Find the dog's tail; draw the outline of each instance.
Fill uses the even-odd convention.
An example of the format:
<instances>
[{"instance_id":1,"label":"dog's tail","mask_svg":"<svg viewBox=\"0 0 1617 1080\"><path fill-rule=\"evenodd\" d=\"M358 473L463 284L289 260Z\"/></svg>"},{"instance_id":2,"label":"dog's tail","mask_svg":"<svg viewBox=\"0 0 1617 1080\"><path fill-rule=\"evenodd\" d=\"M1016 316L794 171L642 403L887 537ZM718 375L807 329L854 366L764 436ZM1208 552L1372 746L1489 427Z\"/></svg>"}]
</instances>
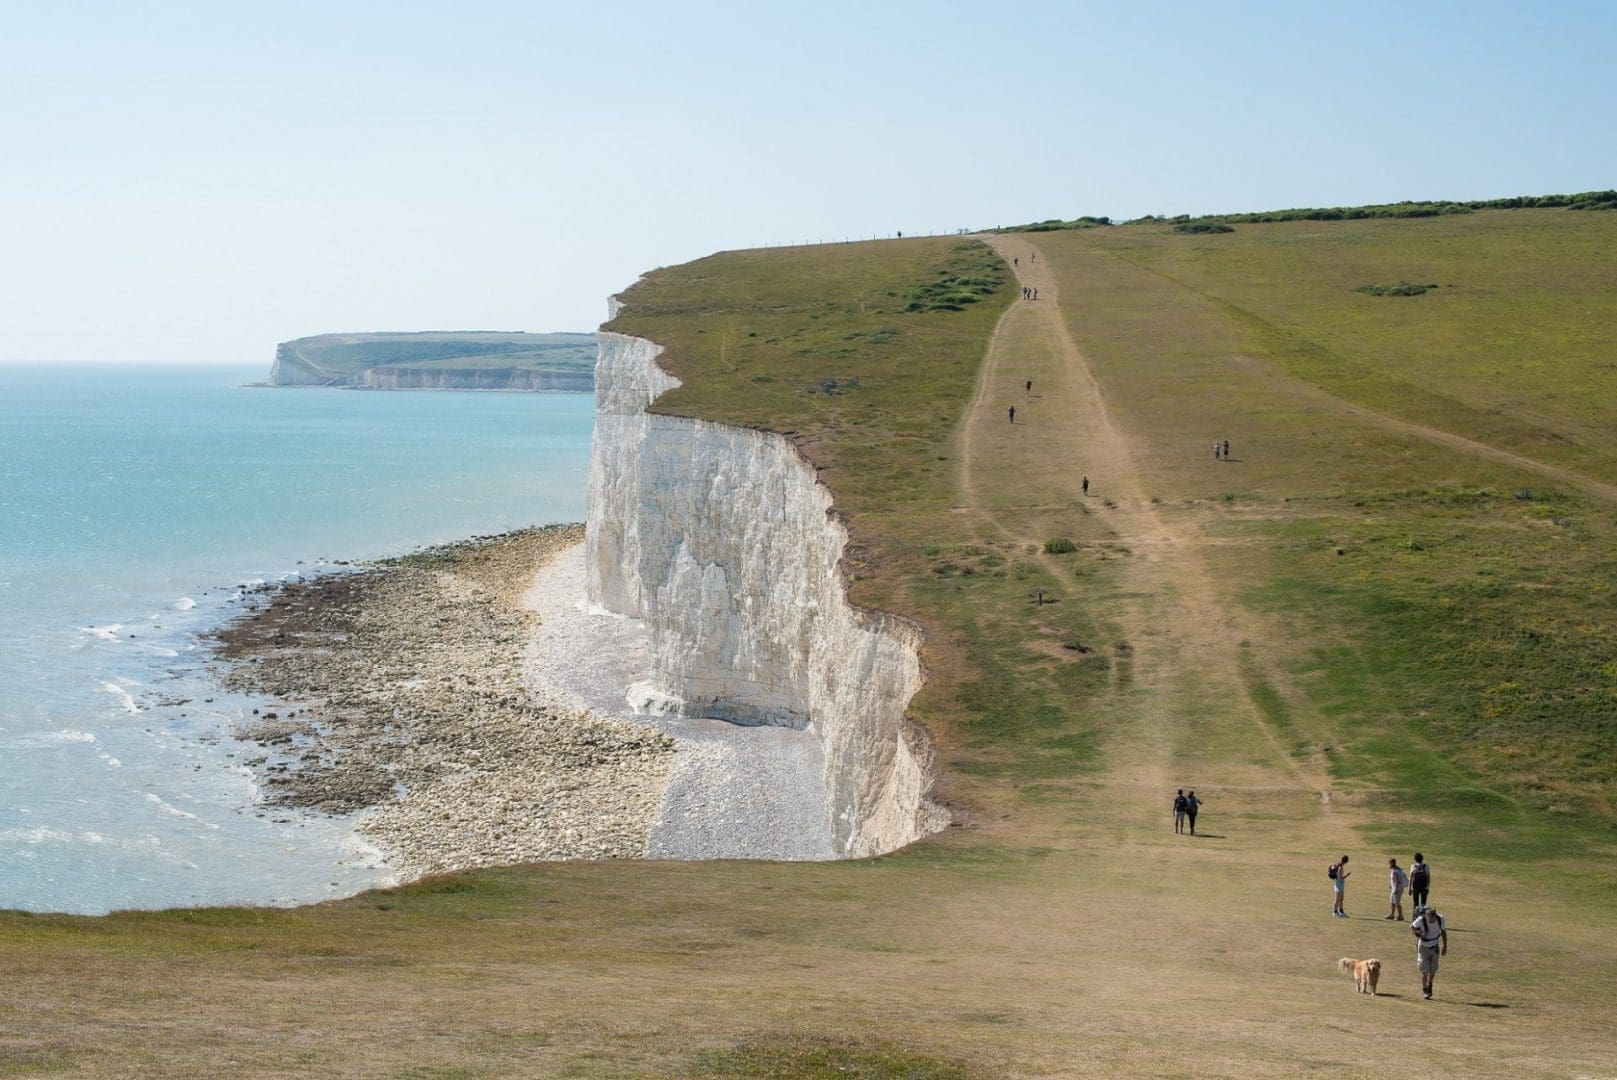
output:
<instances>
[{"instance_id":1,"label":"dog's tail","mask_svg":"<svg viewBox=\"0 0 1617 1080\"><path fill-rule=\"evenodd\" d=\"M1341 958L1338 963L1339 970L1343 972L1353 972L1356 962L1353 958Z\"/></svg>"}]
</instances>

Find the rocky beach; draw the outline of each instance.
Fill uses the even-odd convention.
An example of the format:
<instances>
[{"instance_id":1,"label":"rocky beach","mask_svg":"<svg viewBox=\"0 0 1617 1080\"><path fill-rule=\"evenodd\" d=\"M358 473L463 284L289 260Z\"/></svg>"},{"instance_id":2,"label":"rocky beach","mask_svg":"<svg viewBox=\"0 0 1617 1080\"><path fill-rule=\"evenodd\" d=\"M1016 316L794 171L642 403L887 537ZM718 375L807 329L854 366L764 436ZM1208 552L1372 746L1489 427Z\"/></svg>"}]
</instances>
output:
<instances>
[{"instance_id":1,"label":"rocky beach","mask_svg":"<svg viewBox=\"0 0 1617 1080\"><path fill-rule=\"evenodd\" d=\"M583 539L581 525L526 530L435 548L362 568L274 585L250 599L248 609L215 635L225 681L232 689L271 696L279 705L260 710L236 734L264 749L249 762L258 771L267 802L342 814L362 811L359 828L390 853L402 876L547 859L643 856L672 762L673 742L654 730L597 715L535 692L524 678L524 653L541 617L522 603L538 569Z\"/></svg>"}]
</instances>

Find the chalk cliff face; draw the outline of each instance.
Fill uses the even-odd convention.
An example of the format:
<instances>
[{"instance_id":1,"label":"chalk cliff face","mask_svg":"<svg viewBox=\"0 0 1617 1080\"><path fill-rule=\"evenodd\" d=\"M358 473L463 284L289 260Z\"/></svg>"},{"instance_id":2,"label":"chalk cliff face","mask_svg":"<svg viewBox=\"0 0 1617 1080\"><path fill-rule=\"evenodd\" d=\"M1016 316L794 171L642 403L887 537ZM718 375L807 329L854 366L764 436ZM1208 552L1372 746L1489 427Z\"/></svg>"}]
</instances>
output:
<instances>
[{"instance_id":1,"label":"chalk cliff face","mask_svg":"<svg viewBox=\"0 0 1617 1080\"><path fill-rule=\"evenodd\" d=\"M587 372L554 372L512 367L427 368L388 366L366 368L350 385L358 388L373 389L502 390L506 391L589 392L593 387L592 376Z\"/></svg>"},{"instance_id":2,"label":"chalk cliff face","mask_svg":"<svg viewBox=\"0 0 1617 1080\"><path fill-rule=\"evenodd\" d=\"M647 406L678 382L655 363L661 347L644 339L602 332L595 378L597 416L591 460L586 555L589 600L611 611L645 621L654 669L645 698L660 708L748 724L783 725L815 732L824 746L824 777L833 810L832 832L840 855L858 856L890 851L946 824L947 816L927 800L929 748L924 732L904 720L905 707L921 682L916 628L900 619L853 608L838 567L848 536L814 470L781 435L691 419L648 414Z\"/></svg>"}]
</instances>

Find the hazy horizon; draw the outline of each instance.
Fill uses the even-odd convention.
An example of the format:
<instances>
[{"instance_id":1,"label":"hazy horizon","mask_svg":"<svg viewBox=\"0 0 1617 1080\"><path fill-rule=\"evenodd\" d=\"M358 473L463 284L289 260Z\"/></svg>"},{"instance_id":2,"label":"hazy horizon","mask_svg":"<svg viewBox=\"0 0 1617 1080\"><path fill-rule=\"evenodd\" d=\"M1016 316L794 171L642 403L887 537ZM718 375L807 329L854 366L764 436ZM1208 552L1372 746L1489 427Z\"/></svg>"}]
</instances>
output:
<instances>
[{"instance_id":1,"label":"hazy horizon","mask_svg":"<svg viewBox=\"0 0 1617 1080\"><path fill-rule=\"evenodd\" d=\"M11 52L0 135L10 152L0 182L5 312L0 361L270 363L277 341L335 331L479 329L590 331L604 318L606 298L647 270L735 247L986 227L1054 217L1222 212L1434 198L1468 199L1589 190L1617 185L1617 155L1604 112L1616 89L1617 11L1589 3L1532 11L1501 4L1355 7L1352 17L1266 5L1223 11L1188 5L1033 5L1010 12L951 4L827 5L783 15L737 4L625 5L594 13L512 3L319 5L299 1L253 12L178 1L122 11L91 5L10 4Z\"/></svg>"}]
</instances>

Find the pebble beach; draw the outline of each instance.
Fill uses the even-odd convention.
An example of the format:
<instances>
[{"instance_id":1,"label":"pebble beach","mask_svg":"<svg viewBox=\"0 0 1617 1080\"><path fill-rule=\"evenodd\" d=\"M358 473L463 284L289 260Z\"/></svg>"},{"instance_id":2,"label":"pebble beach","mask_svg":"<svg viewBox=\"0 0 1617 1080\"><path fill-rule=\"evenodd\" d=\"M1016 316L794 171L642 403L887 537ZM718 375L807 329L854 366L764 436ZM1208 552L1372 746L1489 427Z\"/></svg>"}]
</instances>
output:
<instances>
[{"instance_id":1,"label":"pebble beach","mask_svg":"<svg viewBox=\"0 0 1617 1080\"><path fill-rule=\"evenodd\" d=\"M583 528L575 525L532 529L440 547L358 569L268 587L215 637L225 682L233 689L273 697L278 705L257 711L235 734L263 748L251 759L268 803L343 814L359 812L359 828L386 851L402 877L539 860L644 856L673 760L674 742L653 729L601 716L537 694L524 676L525 650L541 619L522 599L541 567L582 540Z\"/></svg>"}]
</instances>

